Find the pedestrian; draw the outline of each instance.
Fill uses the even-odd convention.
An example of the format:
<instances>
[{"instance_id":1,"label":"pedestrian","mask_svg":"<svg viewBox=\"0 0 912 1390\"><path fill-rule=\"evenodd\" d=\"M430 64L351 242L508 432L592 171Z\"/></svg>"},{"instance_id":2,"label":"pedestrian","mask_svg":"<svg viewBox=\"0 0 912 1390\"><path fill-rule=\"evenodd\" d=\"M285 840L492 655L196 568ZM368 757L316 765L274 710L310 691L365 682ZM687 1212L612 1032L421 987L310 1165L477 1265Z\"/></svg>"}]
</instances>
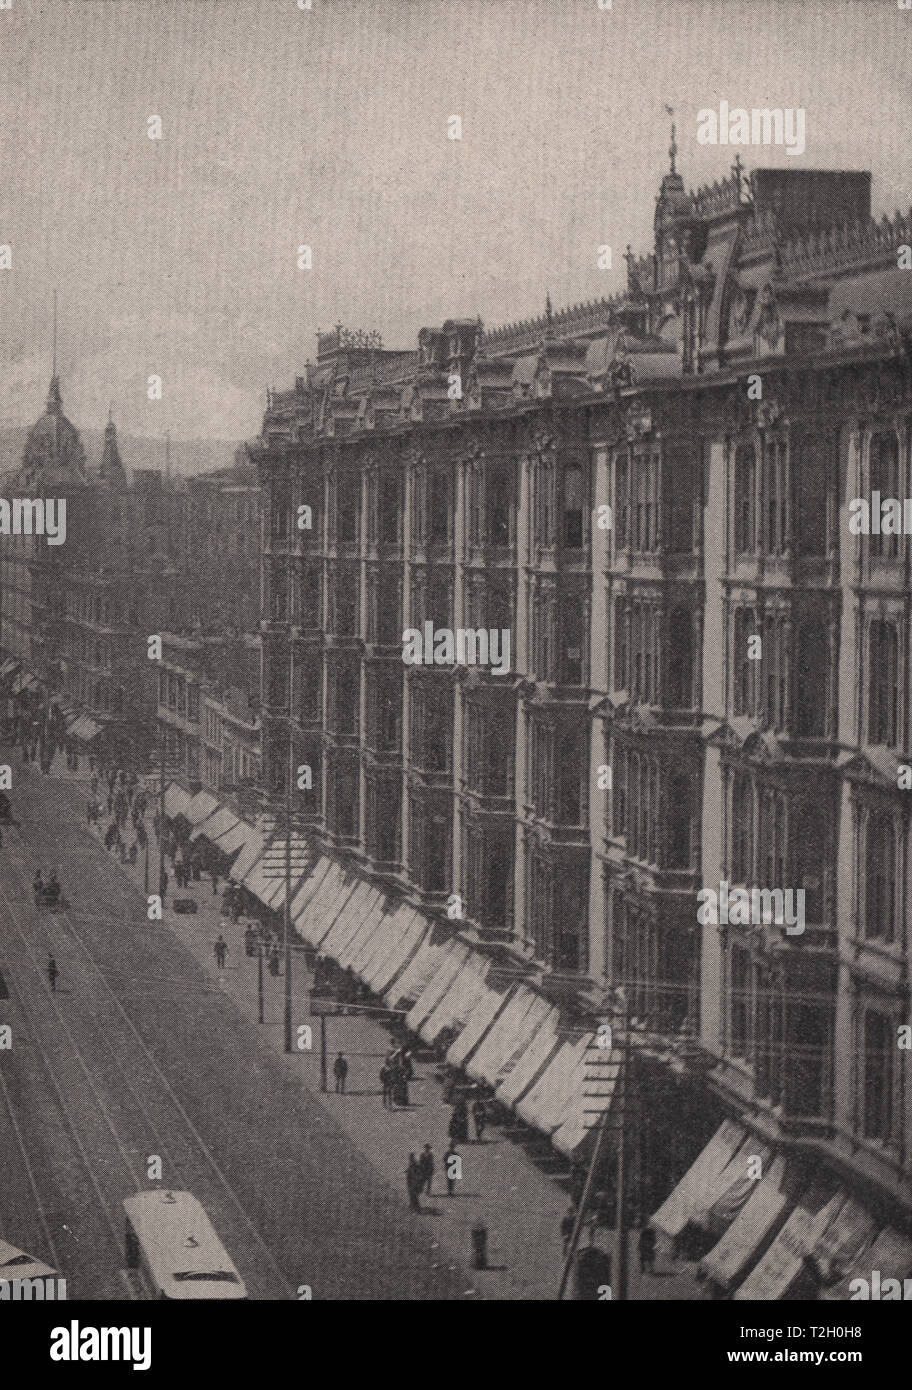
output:
<instances>
[{"instance_id":1,"label":"pedestrian","mask_svg":"<svg viewBox=\"0 0 912 1390\"><path fill-rule=\"evenodd\" d=\"M58 969L54 956L49 954L48 958L47 971L50 987L52 992L56 992L56 983L58 976Z\"/></svg>"},{"instance_id":2,"label":"pedestrian","mask_svg":"<svg viewBox=\"0 0 912 1390\"><path fill-rule=\"evenodd\" d=\"M270 947L269 962L270 973L278 979L280 972L280 959L278 943L275 940Z\"/></svg>"},{"instance_id":3,"label":"pedestrian","mask_svg":"<svg viewBox=\"0 0 912 1390\"><path fill-rule=\"evenodd\" d=\"M220 971L225 968L226 958L228 947L220 932L214 946L214 950L217 967Z\"/></svg>"},{"instance_id":4,"label":"pedestrian","mask_svg":"<svg viewBox=\"0 0 912 1390\"><path fill-rule=\"evenodd\" d=\"M335 1089L336 1093L343 1094L345 1093L346 1080L348 1072L348 1063L341 1051L337 1056L334 1065Z\"/></svg>"},{"instance_id":5,"label":"pedestrian","mask_svg":"<svg viewBox=\"0 0 912 1390\"><path fill-rule=\"evenodd\" d=\"M477 1142L483 1142L483 1136L487 1120L487 1113L485 1104L479 1097L472 1103L472 1117L474 1122Z\"/></svg>"},{"instance_id":6,"label":"pedestrian","mask_svg":"<svg viewBox=\"0 0 912 1390\"><path fill-rule=\"evenodd\" d=\"M420 1211L421 1172L420 1167L414 1153L410 1153L406 1175L406 1181L411 1209L415 1211Z\"/></svg>"},{"instance_id":7,"label":"pedestrian","mask_svg":"<svg viewBox=\"0 0 912 1390\"><path fill-rule=\"evenodd\" d=\"M432 1183L435 1167L434 1155L431 1144L427 1142L418 1161L422 1179L421 1189L427 1196L431 1196Z\"/></svg>"},{"instance_id":8,"label":"pedestrian","mask_svg":"<svg viewBox=\"0 0 912 1390\"><path fill-rule=\"evenodd\" d=\"M455 1196L455 1182L462 1162L454 1144L452 1140L444 1155L444 1167L447 1186L447 1192L450 1197Z\"/></svg>"},{"instance_id":9,"label":"pedestrian","mask_svg":"<svg viewBox=\"0 0 912 1390\"><path fill-rule=\"evenodd\" d=\"M379 1073L379 1079L381 1084L382 1096L382 1101L384 1109L392 1109L392 1081L390 1069L385 1061L381 1067Z\"/></svg>"},{"instance_id":10,"label":"pedestrian","mask_svg":"<svg viewBox=\"0 0 912 1390\"><path fill-rule=\"evenodd\" d=\"M638 1246L641 1276L646 1273L652 1274L654 1270L656 1243L657 1239L655 1230L649 1225L645 1225L639 1233Z\"/></svg>"},{"instance_id":11,"label":"pedestrian","mask_svg":"<svg viewBox=\"0 0 912 1390\"><path fill-rule=\"evenodd\" d=\"M213 895L217 895L219 883L219 873L217 869L213 869L211 872L212 890Z\"/></svg>"},{"instance_id":12,"label":"pedestrian","mask_svg":"<svg viewBox=\"0 0 912 1390\"><path fill-rule=\"evenodd\" d=\"M396 1105L403 1108L408 1108L410 1103L407 1077L399 1064L394 1068L393 1091L393 1099Z\"/></svg>"}]
</instances>

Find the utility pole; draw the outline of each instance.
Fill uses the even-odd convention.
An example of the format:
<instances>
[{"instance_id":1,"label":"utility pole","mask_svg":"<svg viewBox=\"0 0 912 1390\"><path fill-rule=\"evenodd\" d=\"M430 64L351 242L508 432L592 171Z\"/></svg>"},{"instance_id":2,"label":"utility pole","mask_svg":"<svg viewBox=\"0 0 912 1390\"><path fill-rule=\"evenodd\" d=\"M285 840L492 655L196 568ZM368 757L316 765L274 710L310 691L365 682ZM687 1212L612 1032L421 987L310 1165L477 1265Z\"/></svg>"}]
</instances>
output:
<instances>
[{"instance_id":1,"label":"utility pole","mask_svg":"<svg viewBox=\"0 0 912 1390\"><path fill-rule=\"evenodd\" d=\"M627 1299L628 1279L628 1248L626 1199L625 1195L626 1175L627 1108L630 1093L630 1051L629 1018L626 1014L622 1065L619 1079L621 1083L616 1187L617 1186L616 1251L615 1255L616 1289L612 1296L622 1301Z\"/></svg>"},{"instance_id":2,"label":"utility pole","mask_svg":"<svg viewBox=\"0 0 912 1390\"><path fill-rule=\"evenodd\" d=\"M284 1049L287 1054L292 1052L292 1032L291 893L292 889L291 874L292 797L295 772L293 725L294 667L294 627L293 620L289 625L289 678L288 701L288 759L285 814L286 830L285 855L284 949L285 975L284 1006ZM291 594L290 575L288 601L291 617Z\"/></svg>"},{"instance_id":3,"label":"utility pole","mask_svg":"<svg viewBox=\"0 0 912 1390\"><path fill-rule=\"evenodd\" d=\"M165 736L164 723L160 721L159 741L160 781L159 834L159 879L158 890L161 894L164 881L165 837L166 830L165 815Z\"/></svg>"},{"instance_id":4,"label":"utility pole","mask_svg":"<svg viewBox=\"0 0 912 1390\"><path fill-rule=\"evenodd\" d=\"M258 991L259 1021L260 1025L264 1023L264 986L263 963L263 945L262 936L260 936L258 944Z\"/></svg>"}]
</instances>

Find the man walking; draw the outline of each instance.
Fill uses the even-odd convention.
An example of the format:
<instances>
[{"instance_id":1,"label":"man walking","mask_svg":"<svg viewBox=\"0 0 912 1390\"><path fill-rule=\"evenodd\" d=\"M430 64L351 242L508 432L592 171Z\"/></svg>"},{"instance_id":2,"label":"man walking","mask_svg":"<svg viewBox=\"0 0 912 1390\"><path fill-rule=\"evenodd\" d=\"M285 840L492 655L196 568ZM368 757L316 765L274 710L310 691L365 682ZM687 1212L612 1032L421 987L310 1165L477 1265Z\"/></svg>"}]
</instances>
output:
<instances>
[{"instance_id":1,"label":"man walking","mask_svg":"<svg viewBox=\"0 0 912 1390\"><path fill-rule=\"evenodd\" d=\"M430 1143L425 1143L422 1153L418 1161L422 1180L420 1191L429 1196L431 1195L432 1183L435 1167L433 1151Z\"/></svg>"},{"instance_id":2,"label":"man walking","mask_svg":"<svg viewBox=\"0 0 912 1390\"><path fill-rule=\"evenodd\" d=\"M380 1069L379 1076L382 1089L382 1099L384 1108L390 1110L393 1108L392 1074L390 1068L385 1061Z\"/></svg>"},{"instance_id":3,"label":"man walking","mask_svg":"<svg viewBox=\"0 0 912 1390\"><path fill-rule=\"evenodd\" d=\"M415 1211L420 1211L421 1170L414 1153L410 1153L406 1175L406 1181L411 1209Z\"/></svg>"},{"instance_id":4,"label":"man walking","mask_svg":"<svg viewBox=\"0 0 912 1390\"><path fill-rule=\"evenodd\" d=\"M337 1056L334 1065L335 1089L336 1093L344 1094L348 1069L348 1064L341 1051Z\"/></svg>"},{"instance_id":5,"label":"man walking","mask_svg":"<svg viewBox=\"0 0 912 1390\"><path fill-rule=\"evenodd\" d=\"M58 977L58 970L54 956L49 954L48 958L47 971L51 992L56 992L56 981Z\"/></svg>"},{"instance_id":6,"label":"man walking","mask_svg":"<svg viewBox=\"0 0 912 1390\"><path fill-rule=\"evenodd\" d=\"M213 869L211 873L212 891L213 895L217 895L219 883L219 873L217 869Z\"/></svg>"},{"instance_id":7,"label":"man walking","mask_svg":"<svg viewBox=\"0 0 912 1390\"><path fill-rule=\"evenodd\" d=\"M224 970L228 948L220 932L214 946L214 951L218 970Z\"/></svg>"}]
</instances>

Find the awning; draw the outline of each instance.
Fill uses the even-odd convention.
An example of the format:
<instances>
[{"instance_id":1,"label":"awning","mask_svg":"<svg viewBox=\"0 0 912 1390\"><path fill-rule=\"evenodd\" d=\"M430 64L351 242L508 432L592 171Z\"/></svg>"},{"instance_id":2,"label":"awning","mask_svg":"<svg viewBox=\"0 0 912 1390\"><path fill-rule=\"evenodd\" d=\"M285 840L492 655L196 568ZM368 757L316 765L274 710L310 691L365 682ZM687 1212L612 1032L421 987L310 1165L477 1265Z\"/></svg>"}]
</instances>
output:
<instances>
[{"instance_id":1,"label":"awning","mask_svg":"<svg viewBox=\"0 0 912 1390\"><path fill-rule=\"evenodd\" d=\"M167 819L175 819L179 814L187 818L187 812L192 799L190 793L183 788L176 782L171 782L168 786L165 793L165 814Z\"/></svg>"},{"instance_id":2,"label":"awning","mask_svg":"<svg viewBox=\"0 0 912 1390\"><path fill-rule=\"evenodd\" d=\"M565 1041L534 1085L518 1103L516 1110L521 1119L547 1135L551 1135L560 1127L567 1115L573 1091L574 1076L588 1047L591 1035L585 1035L579 1038Z\"/></svg>"},{"instance_id":3,"label":"awning","mask_svg":"<svg viewBox=\"0 0 912 1390\"><path fill-rule=\"evenodd\" d=\"M547 1010L540 1010L541 997L519 984L508 1006L498 1018L479 1048L467 1062L465 1069L473 1079L486 1081L495 1086L501 1070L505 1070L515 1054L531 1039L533 1033L544 1019Z\"/></svg>"},{"instance_id":4,"label":"awning","mask_svg":"<svg viewBox=\"0 0 912 1390\"><path fill-rule=\"evenodd\" d=\"M389 925L391 920L388 899L381 893L364 924L357 941L352 947L350 964L358 978L366 983L366 968L369 961L375 954L379 945L387 949L389 942Z\"/></svg>"},{"instance_id":5,"label":"awning","mask_svg":"<svg viewBox=\"0 0 912 1390\"><path fill-rule=\"evenodd\" d=\"M850 1276L845 1271L858 1269L857 1259L871 1243L879 1226L866 1207L849 1195L839 1210L838 1221L833 1222L824 1230L815 1243L813 1253L822 1272L826 1284L835 1279L834 1288L842 1287L842 1293L836 1292L833 1296L848 1299L850 1295L848 1285Z\"/></svg>"},{"instance_id":6,"label":"awning","mask_svg":"<svg viewBox=\"0 0 912 1390\"><path fill-rule=\"evenodd\" d=\"M712 1249L704 1256L700 1266L701 1271L725 1292L743 1279L753 1260L756 1252L767 1240L791 1207L791 1201L784 1189L786 1167L784 1158L777 1156L762 1177L753 1184L753 1190L732 1223Z\"/></svg>"},{"instance_id":7,"label":"awning","mask_svg":"<svg viewBox=\"0 0 912 1390\"><path fill-rule=\"evenodd\" d=\"M505 1105L513 1107L537 1079L562 1044L557 1031L560 1019L560 1011L553 1006L526 1050L513 1069L502 1081L498 1089L498 1099Z\"/></svg>"},{"instance_id":8,"label":"awning","mask_svg":"<svg viewBox=\"0 0 912 1390\"><path fill-rule=\"evenodd\" d=\"M310 919L310 905L326 882L334 877L338 879L340 875L338 864L324 856L319 859L308 877L303 880L292 900L291 915L296 931L307 941L313 944L313 934Z\"/></svg>"},{"instance_id":9,"label":"awning","mask_svg":"<svg viewBox=\"0 0 912 1390\"><path fill-rule=\"evenodd\" d=\"M186 814L188 820L195 826L208 819L219 807L218 798L208 791L199 791L190 802Z\"/></svg>"},{"instance_id":10,"label":"awning","mask_svg":"<svg viewBox=\"0 0 912 1390\"><path fill-rule=\"evenodd\" d=\"M244 887L264 905L270 906L276 897L280 887L284 887L283 882L274 876L275 870L260 857L253 865L242 881Z\"/></svg>"},{"instance_id":11,"label":"awning","mask_svg":"<svg viewBox=\"0 0 912 1390\"><path fill-rule=\"evenodd\" d=\"M344 916L359 886L359 881L343 872L338 879L330 884L318 907L318 912L312 915L314 926L313 944L317 945L321 955L333 955L327 948L327 942L333 930Z\"/></svg>"},{"instance_id":12,"label":"awning","mask_svg":"<svg viewBox=\"0 0 912 1390\"><path fill-rule=\"evenodd\" d=\"M359 922L355 930L342 947L336 958L339 965L347 969L355 969L354 963L365 943L370 940L383 916L383 896L377 888L370 887L364 908L360 914Z\"/></svg>"},{"instance_id":13,"label":"awning","mask_svg":"<svg viewBox=\"0 0 912 1390\"><path fill-rule=\"evenodd\" d=\"M447 1052L447 1062L454 1066L462 1067L486 1037L496 1021L507 1006L512 995L510 988L498 990L486 985L486 991L471 1011L465 1027Z\"/></svg>"},{"instance_id":14,"label":"awning","mask_svg":"<svg viewBox=\"0 0 912 1390\"><path fill-rule=\"evenodd\" d=\"M452 986L457 976L469 957L470 953L469 948L454 939L448 942L443 949L434 973L417 999L406 1017L406 1026L413 1032L423 1036L423 1025L428 1021L445 994Z\"/></svg>"},{"instance_id":15,"label":"awning","mask_svg":"<svg viewBox=\"0 0 912 1390\"><path fill-rule=\"evenodd\" d=\"M874 1270L880 1271L881 1299L894 1290L884 1290L885 1280L892 1279L900 1282L912 1276L912 1242L893 1228L888 1226L877 1234L864 1253L853 1266L850 1274L822 1293L821 1297L827 1300L849 1300L852 1295L849 1285L853 1277L866 1277L869 1281Z\"/></svg>"},{"instance_id":16,"label":"awning","mask_svg":"<svg viewBox=\"0 0 912 1390\"><path fill-rule=\"evenodd\" d=\"M320 954L337 961L344 952L344 948L357 932L371 904L371 889L365 880L359 878L354 881L353 890L347 897L333 924L320 943Z\"/></svg>"},{"instance_id":17,"label":"awning","mask_svg":"<svg viewBox=\"0 0 912 1390\"><path fill-rule=\"evenodd\" d=\"M207 828L201 831L209 837L220 851L227 856L233 855L244 846L251 837L259 835L252 825L241 819L228 829L223 831L217 836L210 836ZM234 867L232 866L230 877L234 877Z\"/></svg>"},{"instance_id":18,"label":"awning","mask_svg":"<svg viewBox=\"0 0 912 1390\"><path fill-rule=\"evenodd\" d=\"M293 830L290 837L290 850L286 850L286 840L283 833L271 840L263 850L264 877L278 883L279 887L270 897L269 902L274 909L284 908L285 902L286 868L290 871L292 903L299 883L309 870L313 859L309 840Z\"/></svg>"},{"instance_id":19,"label":"awning","mask_svg":"<svg viewBox=\"0 0 912 1390\"><path fill-rule=\"evenodd\" d=\"M371 961L389 952L395 940L393 922L393 910L387 898L381 897L372 915L369 928L365 929L359 939L357 952L353 956L351 964L356 974L366 983Z\"/></svg>"},{"instance_id":20,"label":"awning","mask_svg":"<svg viewBox=\"0 0 912 1390\"><path fill-rule=\"evenodd\" d=\"M725 1190L720 1185L721 1175L745 1139L745 1131L733 1121L726 1119L666 1200L648 1223L671 1238L678 1237L696 1213L706 1209Z\"/></svg>"},{"instance_id":21,"label":"awning","mask_svg":"<svg viewBox=\"0 0 912 1390\"><path fill-rule=\"evenodd\" d=\"M840 1189L827 1200L822 1200L823 1187L817 1186L801 1198L775 1239L756 1266L733 1294L733 1300L744 1301L751 1300L774 1301L785 1298L802 1269L805 1258L812 1253L832 1222L837 1219L845 1201L845 1195Z\"/></svg>"},{"instance_id":22,"label":"awning","mask_svg":"<svg viewBox=\"0 0 912 1390\"><path fill-rule=\"evenodd\" d=\"M487 991L485 980L490 968L490 960L471 950L469 956L423 1026L421 1035L430 1044L434 1044L444 1031L459 1032L463 1030L476 1003Z\"/></svg>"},{"instance_id":23,"label":"awning","mask_svg":"<svg viewBox=\"0 0 912 1390\"><path fill-rule=\"evenodd\" d=\"M570 1158L576 1158L593 1139L605 1114L611 1106L621 1069L621 1052L617 1049L599 1049L596 1034L591 1034L581 1064L575 1074L575 1082L566 1117L550 1138L556 1148Z\"/></svg>"},{"instance_id":24,"label":"awning","mask_svg":"<svg viewBox=\"0 0 912 1390\"><path fill-rule=\"evenodd\" d=\"M246 838L240 853L231 868L231 877L238 883L242 883L263 852L263 842L261 833L252 827Z\"/></svg>"},{"instance_id":25,"label":"awning","mask_svg":"<svg viewBox=\"0 0 912 1390\"><path fill-rule=\"evenodd\" d=\"M710 1234L714 1239L718 1239L729 1226L746 1203L761 1179L753 1176L749 1170L748 1158L759 1160L761 1173L765 1171L772 1159L774 1153L769 1146L754 1140L740 1150L722 1172L716 1185L718 1194L707 1206L693 1210L691 1222Z\"/></svg>"},{"instance_id":26,"label":"awning","mask_svg":"<svg viewBox=\"0 0 912 1390\"><path fill-rule=\"evenodd\" d=\"M393 1008L409 1008L418 1000L440 966L448 939L445 929L435 924L422 941L420 948L409 961L408 966L385 994L386 1002Z\"/></svg>"},{"instance_id":27,"label":"awning","mask_svg":"<svg viewBox=\"0 0 912 1390\"><path fill-rule=\"evenodd\" d=\"M389 949L371 963L364 976L366 982L375 994L382 996L389 990L393 983L408 967L413 957L420 948L430 929L423 916L407 904L401 904L391 918L395 937Z\"/></svg>"},{"instance_id":28,"label":"awning","mask_svg":"<svg viewBox=\"0 0 912 1390\"><path fill-rule=\"evenodd\" d=\"M214 845L221 835L241 824L239 819L228 807L220 807L205 820L196 825L190 836L192 842L203 836Z\"/></svg>"}]
</instances>

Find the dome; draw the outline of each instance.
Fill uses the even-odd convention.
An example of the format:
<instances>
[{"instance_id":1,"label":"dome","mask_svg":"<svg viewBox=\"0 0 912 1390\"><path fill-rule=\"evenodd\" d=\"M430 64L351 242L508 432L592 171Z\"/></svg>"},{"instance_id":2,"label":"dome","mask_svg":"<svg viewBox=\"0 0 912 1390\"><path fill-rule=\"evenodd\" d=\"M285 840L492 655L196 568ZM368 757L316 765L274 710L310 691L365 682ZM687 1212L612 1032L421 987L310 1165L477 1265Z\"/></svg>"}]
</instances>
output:
<instances>
[{"instance_id":1,"label":"dome","mask_svg":"<svg viewBox=\"0 0 912 1390\"><path fill-rule=\"evenodd\" d=\"M28 433L23 453L21 479L26 485L37 489L76 483L86 483L88 479L85 455L78 430L63 414L59 380L55 375L50 384L45 412Z\"/></svg>"}]
</instances>

